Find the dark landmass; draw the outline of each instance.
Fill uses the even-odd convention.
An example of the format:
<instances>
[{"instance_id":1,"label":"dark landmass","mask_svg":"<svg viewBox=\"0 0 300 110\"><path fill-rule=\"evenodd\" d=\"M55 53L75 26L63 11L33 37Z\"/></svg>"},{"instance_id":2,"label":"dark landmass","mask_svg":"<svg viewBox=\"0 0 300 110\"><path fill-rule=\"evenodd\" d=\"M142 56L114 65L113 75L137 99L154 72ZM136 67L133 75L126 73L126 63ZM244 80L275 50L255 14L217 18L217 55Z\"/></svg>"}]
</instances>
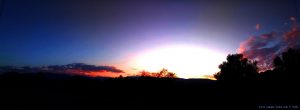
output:
<instances>
[{"instance_id":1,"label":"dark landmass","mask_svg":"<svg viewBox=\"0 0 300 110\"><path fill-rule=\"evenodd\" d=\"M88 65L80 63L52 67L32 68L25 67L21 68L9 67L2 67L2 71L0 75L0 110L10 109L41 110L87 110L92 109L96 110L109 109L151 110L156 109L176 110L203 109L224 109L228 110L233 109L257 109L264 110L269 109L288 110L299 109L300 101L299 81L300 55L300 49L290 49L273 59L274 68L263 72L258 72L257 62L243 57L243 54L228 54L226 61L219 65L220 71L213 76L218 80L198 79L181 79L176 77L176 74L164 69L157 73L152 73L144 71L139 76L127 77L112 78L98 77L90 77L79 74L66 74L70 69L90 71L109 70L117 73L122 72L113 67Z\"/></svg>"},{"instance_id":2,"label":"dark landmass","mask_svg":"<svg viewBox=\"0 0 300 110\"><path fill-rule=\"evenodd\" d=\"M113 109L147 110L160 109L170 110L175 109L183 110L194 109L262 109L268 107L289 107L289 109L294 109L299 108L300 95L298 83L294 81L283 80L271 81L233 81L221 82L205 79L190 79L168 78L133 77L117 78L93 78L81 76L73 76L60 74L44 73L31 74L27 73L11 73L0 74L0 109L3 110L9 109L30 110L34 109L39 110L87 110L92 109L96 110Z\"/></svg>"}]
</instances>

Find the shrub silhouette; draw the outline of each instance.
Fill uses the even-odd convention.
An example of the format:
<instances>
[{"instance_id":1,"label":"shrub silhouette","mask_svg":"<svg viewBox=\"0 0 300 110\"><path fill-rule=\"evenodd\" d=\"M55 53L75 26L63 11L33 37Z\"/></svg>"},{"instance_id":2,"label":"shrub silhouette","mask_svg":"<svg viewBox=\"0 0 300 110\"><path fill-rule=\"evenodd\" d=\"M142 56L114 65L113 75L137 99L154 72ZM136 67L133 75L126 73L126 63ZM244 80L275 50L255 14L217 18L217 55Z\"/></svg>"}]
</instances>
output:
<instances>
[{"instance_id":1,"label":"shrub silhouette","mask_svg":"<svg viewBox=\"0 0 300 110\"><path fill-rule=\"evenodd\" d=\"M269 70L261 73L262 78L266 80L273 80L271 79L280 80L278 79L284 80L288 80L290 79L295 80L299 78L299 74L300 62L300 50L298 49L288 49L287 51L282 53L281 56L277 56L273 61L274 70Z\"/></svg>"},{"instance_id":2,"label":"shrub silhouette","mask_svg":"<svg viewBox=\"0 0 300 110\"><path fill-rule=\"evenodd\" d=\"M141 71L140 73L142 77L149 77L164 78L177 78L176 74L172 72L170 72L166 69L164 67L161 71L152 73L147 71Z\"/></svg>"},{"instance_id":3,"label":"shrub silhouette","mask_svg":"<svg viewBox=\"0 0 300 110\"><path fill-rule=\"evenodd\" d=\"M227 61L226 61L219 65L219 69L221 69L221 71L213 75L218 80L257 80L259 75L258 73L257 62L255 61L251 61L246 58L245 57L244 59L242 54L231 54L227 56Z\"/></svg>"}]
</instances>

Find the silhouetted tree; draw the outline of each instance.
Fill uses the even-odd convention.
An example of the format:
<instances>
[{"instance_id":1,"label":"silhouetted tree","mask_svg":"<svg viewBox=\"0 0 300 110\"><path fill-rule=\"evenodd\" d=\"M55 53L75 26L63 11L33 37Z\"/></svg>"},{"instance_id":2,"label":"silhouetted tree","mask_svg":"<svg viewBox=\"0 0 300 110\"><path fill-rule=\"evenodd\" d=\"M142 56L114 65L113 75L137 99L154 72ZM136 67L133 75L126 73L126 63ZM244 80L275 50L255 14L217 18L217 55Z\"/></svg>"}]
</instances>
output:
<instances>
[{"instance_id":1,"label":"silhouetted tree","mask_svg":"<svg viewBox=\"0 0 300 110\"><path fill-rule=\"evenodd\" d=\"M169 72L167 69L163 68L162 70L156 73L157 72L152 73L147 71L141 71L140 73L142 77L149 77L164 78L177 78L176 74L172 72Z\"/></svg>"},{"instance_id":2,"label":"silhouetted tree","mask_svg":"<svg viewBox=\"0 0 300 110\"><path fill-rule=\"evenodd\" d=\"M140 75L143 77L151 77L151 73L147 71L144 70L140 72Z\"/></svg>"},{"instance_id":3,"label":"silhouetted tree","mask_svg":"<svg viewBox=\"0 0 300 110\"><path fill-rule=\"evenodd\" d=\"M293 79L295 80L299 78L300 60L300 50L298 49L288 49L288 51L282 53L281 56L277 56L273 61L274 70L270 70L261 73L262 78L266 80L274 80L272 79L279 80L288 80Z\"/></svg>"},{"instance_id":4,"label":"silhouetted tree","mask_svg":"<svg viewBox=\"0 0 300 110\"><path fill-rule=\"evenodd\" d=\"M170 72L164 77L171 78L177 78L176 74L172 72Z\"/></svg>"},{"instance_id":5,"label":"silhouetted tree","mask_svg":"<svg viewBox=\"0 0 300 110\"><path fill-rule=\"evenodd\" d=\"M245 57L244 59L242 54L232 54L227 56L227 61L226 61L219 65L219 68L222 70L214 75L214 77L218 80L257 80L259 76L258 72L257 63L256 61L251 61L246 58Z\"/></svg>"}]
</instances>

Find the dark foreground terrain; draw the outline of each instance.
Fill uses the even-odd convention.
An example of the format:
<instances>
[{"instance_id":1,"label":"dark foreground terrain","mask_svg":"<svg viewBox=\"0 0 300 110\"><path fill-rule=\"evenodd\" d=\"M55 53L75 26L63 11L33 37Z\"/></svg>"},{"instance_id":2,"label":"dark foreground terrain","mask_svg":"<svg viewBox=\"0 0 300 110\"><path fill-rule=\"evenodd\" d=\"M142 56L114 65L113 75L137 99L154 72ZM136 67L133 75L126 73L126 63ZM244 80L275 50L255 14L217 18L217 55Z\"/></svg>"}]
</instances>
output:
<instances>
[{"instance_id":1,"label":"dark foreground terrain","mask_svg":"<svg viewBox=\"0 0 300 110\"><path fill-rule=\"evenodd\" d=\"M263 110L268 109L272 109L279 110L283 109L288 110L299 109L300 94L299 89L299 84L294 81L260 81L244 82L240 81L224 82L220 82L202 79L183 79L153 78L116 78L112 79L106 78L91 78L76 76L59 75L42 73L36 74L23 74L12 73L0 75L0 110L12 109L17 110L29 110L33 109L38 110L87 110L91 109L100 110L112 109L149 110L163 109L168 110L186 110L191 109L195 110L206 109L259 109Z\"/></svg>"}]
</instances>

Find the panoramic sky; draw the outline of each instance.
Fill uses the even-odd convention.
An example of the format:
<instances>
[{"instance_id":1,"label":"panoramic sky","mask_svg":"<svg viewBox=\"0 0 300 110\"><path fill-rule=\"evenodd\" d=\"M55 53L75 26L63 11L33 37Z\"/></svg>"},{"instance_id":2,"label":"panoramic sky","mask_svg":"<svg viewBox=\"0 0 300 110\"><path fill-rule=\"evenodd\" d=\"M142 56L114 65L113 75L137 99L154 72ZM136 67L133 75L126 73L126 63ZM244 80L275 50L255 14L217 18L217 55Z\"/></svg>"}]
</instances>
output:
<instances>
[{"instance_id":1,"label":"panoramic sky","mask_svg":"<svg viewBox=\"0 0 300 110\"><path fill-rule=\"evenodd\" d=\"M178 76L188 78L195 78L213 74L218 71L218 65L225 61L228 54L236 53L241 43L249 38L249 36L279 31L290 27L286 26L291 18L296 19L300 18L300 3L296 0L184 0L167 0L157 1L131 0L127 1L123 0L108 0L104 1L92 0L0 0L0 65L29 66L60 65L80 62L85 64L114 66L125 71L126 74L134 74L141 70L154 71L165 68L178 74Z\"/></svg>"}]
</instances>

